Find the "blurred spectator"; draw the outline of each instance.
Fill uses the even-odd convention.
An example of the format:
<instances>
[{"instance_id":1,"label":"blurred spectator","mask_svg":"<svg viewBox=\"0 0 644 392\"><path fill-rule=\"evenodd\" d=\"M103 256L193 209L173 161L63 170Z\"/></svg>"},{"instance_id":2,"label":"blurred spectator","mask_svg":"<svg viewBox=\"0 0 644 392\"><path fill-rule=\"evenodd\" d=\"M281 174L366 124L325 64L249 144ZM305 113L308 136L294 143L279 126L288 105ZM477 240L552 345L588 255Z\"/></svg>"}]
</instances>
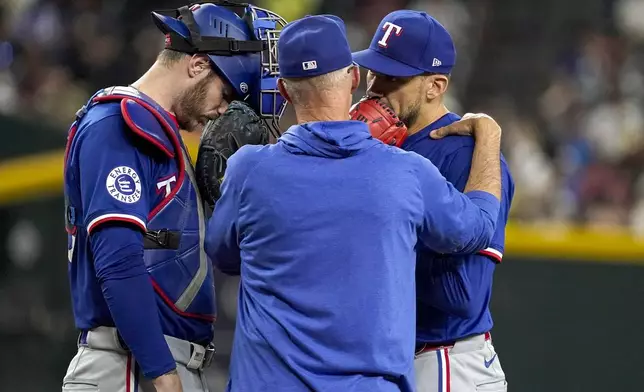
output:
<instances>
[{"instance_id":1,"label":"blurred spectator","mask_svg":"<svg viewBox=\"0 0 644 392\"><path fill-rule=\"evenodd\" d=\"M457 113L486 111L503 125L503 150L516 182L511 219L525 223L580 224L605 228L626 227L644 238L644 118L644 0L568 0L564 1L490 0L257 0L257 4L292 20L308 14L331 13L344 18L353 51L367 47L382 18L391 11L407 7L429 12L448 28L456 42L458 57L447 98L447 107ZM150 10L175 8L189 3L183 0L0 0L0 113L23 117L65 133L76 112L96 90L111 85L128 85L149 67L163 46L163 36L150 20ZM60 221L53 222L51 227L37 228L31 220L59 207L53 200L51 205L29 206L20 215L33 214L33 218L17 220L6 210L0 210L0 238L4 239L0 261L0 337L18 364L41 362L34 368L53 369L62 357L66 362L76 336L68 306L66 270L50 262L49 253L59 245ZM211 390L223 390L227 379L226 365L232 342L238 280L217 281L220 301L216 335L218 355L207 375ZM15 371L24 369L26 377L33 377L31 366L9 366L2 390L25 390ZM288 107L281 125L286 130L295 120L292 108ZM366 91L364 82L354 95L356 100ZM60 375L52 370L52 385L58 385ZM513 295L498 295L501 302L513 299ZM54 342L63 342L61 352L57 354ZM198 139L199 135L185 134L186 138ZM47 265L34 261L47 258ZM11 382L21 384L12 389Z\"/></svg>"},{"instance_id":2,"label":"blurred spectator","mask_svg":"<svg viewBox=\"0 0 644 392\"><path fill-rule=\"evenodd\" d=\"M15 78L10 68L14 61L14 48L12 44L9 40L9 36L8 27L6 22L7 16L7 10L0 4L0 113L5 114L16 112L16 102L18 99L18 93Z\"/></svg>"}]
</instances>

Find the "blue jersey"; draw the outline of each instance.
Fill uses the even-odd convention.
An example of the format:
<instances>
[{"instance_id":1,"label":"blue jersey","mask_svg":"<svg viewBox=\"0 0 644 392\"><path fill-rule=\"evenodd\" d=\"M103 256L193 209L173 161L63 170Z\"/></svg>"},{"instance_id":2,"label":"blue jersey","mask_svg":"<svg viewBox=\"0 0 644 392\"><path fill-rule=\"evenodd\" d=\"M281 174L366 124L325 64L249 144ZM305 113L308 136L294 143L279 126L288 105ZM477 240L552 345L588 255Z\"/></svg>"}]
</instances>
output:
<instances>
[{"instance_id":1,"label":"blue jersey","mask_svg":"<svg viewBox=\"0 0 644 392\"><path fill-rule=\"evenodd\" d=\"M501 157L502 193L501 206L495 232L489 247L474 254L454 256L442 255L421 246L419 250L416 278L418 305L417 312L417 342L434 343L447 342L490 331L493 324L489 308L495 264L501 262L504 250L506 224L514 191L514 184L504 157ZM474 141L472 137L453 136L433 141L428 135L432 130L448 125L460 119L457 114L449 113L419 132L408 137L402 146L405 150L415 152L427 158L440 170L441 174L459 190L464 191L470 171L474 146Z\"/></svg>"},{"instance_id":2,"label":"blue jersey","mask_svg":"<svg viewBox=\"0 0 644 392\"><path fill-rule=\"evenodd\" d=\"M384 144L372 138L366 124L356 121L310 123L292 127L273 145L243 147L229 159L221 194L208 225L206 251L218 268L230 274L242 274L228 391L414 391L415 288L413 284L416 258L415 249L418 238L437 251L447 252L472 251L487 246L491 238L498 213L498 200L486 192L458 193L429 161L417 155Z\"/></svg>"},{"instance_id":3,"label":"blue jersey","mask_svg":"<svg viewBox=\"0 0 644 392\"><path fill-rule=\"evenodd\" d=\"M130 270L139 269L147 277L142 282L157 298L149 305L158 307L153 313L154 318L158 317L164 334L205 345L212 340L215 308L212 267L203 252L205 225L201 203L190 178L189 161L174 118L148 98L130 89L122 88L98 93L82 111L70 131L66 153L65 180L66 213L69 243L68 266L75 323L81 331L100 326L114 326L118 315L122 320L135 319L141 314L113 314L120 309L119 304L110 305L111 296L106 296L107 284L139 274ZM102 229L116 224L138 229L139 258L133 264L118 255L121 238L101 238L94 233L110 231ZM132 300L142 293L128 293ZM138 94L138 98L128 99L128 94ZM124 342L134 348L137 342ZM123 236L130 236L127 231L121 231ZM127 239L123 238L123 244L132 243Z\"/></svg>"}]
</instances>

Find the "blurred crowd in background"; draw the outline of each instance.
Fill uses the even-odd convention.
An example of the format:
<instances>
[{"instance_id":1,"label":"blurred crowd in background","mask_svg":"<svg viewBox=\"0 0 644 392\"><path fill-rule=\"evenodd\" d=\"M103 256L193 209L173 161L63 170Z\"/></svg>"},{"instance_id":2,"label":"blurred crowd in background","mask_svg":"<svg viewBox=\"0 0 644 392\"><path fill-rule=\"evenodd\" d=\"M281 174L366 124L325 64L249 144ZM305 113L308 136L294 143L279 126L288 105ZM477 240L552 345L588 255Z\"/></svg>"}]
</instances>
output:
<instances>
[{"instance_id":1,"label":"blurred crowd in background","mask_svg":"<svg viewBox=\"0 0 644 392\"><path fill-rule=\"evenodd\" d=\"M644 178L639 171L644 159L644 61L640 61L644 36L644 1L634 0L570 1L416 0L261 0L256 4L272 9L290 21L310 13L333 13L345 18L353 50L366 47L381 18L392 10L406 8L425 10L444 24L452 32L458 51L458 63L452 79L448 107L455 112L484 111L497 119L504 128L504 151L517 183L517 192L512 215L515 220L629 227L644 235ZM163 37L150 21L149 10L183 6L181 1L158 0L5 0L0 5L0 111L5 114L25 116L54 125L65 132L75 112L95 90L106 86L126 84L135 80L154 60L163 43ZM281 123L285 128L292 123L292 116L287 114Z\"/></svg>"},{"instance_id":2,"label":"blurred crowd in background","mask_svg":"<svg viewBox=\"0 0 644 392\"><path fill-rule=\"evenodd\" d=\"M621 227L644 236L644 124L644 0L257 0L256 4L275 11L289 21L308 14L331 13L344 18L353 50L365 49L381 19L391 11L404 8L424 10L446 25L455 40L458 56L447 99L447 106L455 113L484 112L496 118L503 127L503 149L517 185L511 215L514 222L545 223L548 231L555 225L599 226L603 231ZM97 89L112 85L126 85L137 79L153 62L163 45L163 37L151 21L150 11L185 6L183 0L0 0L0 114L25 119L36 128L60 132L61 142L75 113ZM523 378L522 391L547 390L529 387L549 378L556 360L562 361L560 379L571 384L548 383L548 390L616 390L614 384L629 378L640 387L642 371L623 371L624 366L637 366L637 359L623 361L611 369L582 350L593 350L587 340L606 340L631 328L634 337L641 333L638 320L618 322L630 309L624 300L641 298L643 285L630 270L612 276L609 269L565 270L549 270L559 263L543 263L543 270L533 270L534 264L509 261L498 271L506 276L496 283L495 295L502 350L516 356L507 362L511 381ZM64 255L65 235L62 224L62 199L44 199L0 208L0 238L6 245L0 259L0 345L5 349L0 370L1 390L59 390L59 381L75 349L76 331L72 322ZM224 390L235 317L237 280L218 277L219 310L216 339L219 354L207 375L213 391ZM20 144L32 144L26 129L0 123L6 152ZM605 375L610 388L597 383L590 373ZM288 109L281 126L286 129L295 119ZM602 300L588 301L585 293L601 293ZM574 343L581 332L588 334L575 349ZM580 379L592 383L595 388L580 387ZM354 97L357 101L365 91L358 90ZM589 366L602 366L596 373ZM577 376L569 372L577 365Z\"/></svg>"}]
</instances>

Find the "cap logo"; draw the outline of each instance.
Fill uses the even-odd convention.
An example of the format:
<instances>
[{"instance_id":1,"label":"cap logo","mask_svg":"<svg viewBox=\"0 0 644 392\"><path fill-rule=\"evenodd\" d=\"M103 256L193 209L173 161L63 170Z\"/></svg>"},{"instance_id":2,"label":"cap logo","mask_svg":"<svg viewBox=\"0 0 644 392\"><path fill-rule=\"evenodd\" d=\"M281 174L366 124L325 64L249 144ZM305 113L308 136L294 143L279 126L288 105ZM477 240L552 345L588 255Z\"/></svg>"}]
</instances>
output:
<instances>
[{"instance_id":1,"label":"cap logo","mask_svg":"<svg viewBox=\"0 0 644 392\"><path fill-rule=\"evenodd\" d=\"M302 63L303 70L305 70L305 71L317 69L317 62L314 60L310 61L307 61Z\"/></svg>"},{"instance_id":2,"label":"cap logo","mask_svg":"<svg viewBox=\"0 0 644 392\"><path fill-rule=\"evenodd\" d=\"M395 30L395 36L400 36L402 32L402 27L397 25L390 22L386 22L383 26L383 28L382 28L385 32L382 38L378 41L378 45L382 47L387 48L388 46L388 42L390 38L393 31Z\"/></svg>"},{"instance_id":3,"label":"cap logo","mask_svg":"<svg viewBox=\"0 0 644 392\"><path fill-rule=\"evenodd\" d=\"M435 58L434 57L432 64L433 67L438 67L442 65L442 63L439 59Z\"/></svg>"}]
</instances>

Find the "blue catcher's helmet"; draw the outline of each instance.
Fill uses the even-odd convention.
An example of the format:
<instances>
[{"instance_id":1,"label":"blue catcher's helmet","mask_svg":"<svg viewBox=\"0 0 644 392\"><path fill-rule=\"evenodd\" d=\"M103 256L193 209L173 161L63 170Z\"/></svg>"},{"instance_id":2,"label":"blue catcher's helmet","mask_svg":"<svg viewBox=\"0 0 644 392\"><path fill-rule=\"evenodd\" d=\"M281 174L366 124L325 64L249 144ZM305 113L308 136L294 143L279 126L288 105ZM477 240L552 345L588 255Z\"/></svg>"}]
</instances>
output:
<instances>
[{"instance_id":1,"label":"blue catcher's helmet","mask_svg":"<svg viewBox=\"0 0 644 392\"><path fill-rule=\"evenodd\" d=\"M195 3L178 9L152 12L153 19L158 28L166 35L165 48L190 54L200 53L209 55L214 68L233 88L236 94L235 99L244 101L254 108L266 122L275 137L279 136L279 122L287 103L276 88L279 71L277 59L277 41L281 30L287 22L282 17L270 11L244 3L239 4L224 0L204 3Z\"/></svg>"}]
</instances>

